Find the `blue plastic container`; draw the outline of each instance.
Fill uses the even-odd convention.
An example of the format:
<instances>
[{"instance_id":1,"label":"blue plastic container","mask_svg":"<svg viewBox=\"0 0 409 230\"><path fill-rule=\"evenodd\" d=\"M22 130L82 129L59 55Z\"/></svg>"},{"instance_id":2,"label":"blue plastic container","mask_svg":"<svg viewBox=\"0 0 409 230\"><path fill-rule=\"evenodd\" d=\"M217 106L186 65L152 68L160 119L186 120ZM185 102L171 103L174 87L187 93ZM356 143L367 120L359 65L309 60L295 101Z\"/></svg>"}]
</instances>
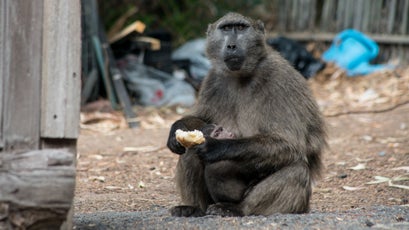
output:
<instances>
[{"instance_id":1,"label":"blue plastic container","mask_svg":"<svg viewBox=\"0 0 409 230\"><path fill-rule=\"evenodd\" d=\"M333 42L330 48L323 54L322 59L327 62L334 62L340 67L347 70L347 74L350 76L367 74L372 72L390 67L391 66L377 65L370 65L369 61L373 59L378 55L379 49L378 45L371 39L362 33L358 31L351 29L347 29L342 32L335 37Z\"/></svg>"}]
</instances>

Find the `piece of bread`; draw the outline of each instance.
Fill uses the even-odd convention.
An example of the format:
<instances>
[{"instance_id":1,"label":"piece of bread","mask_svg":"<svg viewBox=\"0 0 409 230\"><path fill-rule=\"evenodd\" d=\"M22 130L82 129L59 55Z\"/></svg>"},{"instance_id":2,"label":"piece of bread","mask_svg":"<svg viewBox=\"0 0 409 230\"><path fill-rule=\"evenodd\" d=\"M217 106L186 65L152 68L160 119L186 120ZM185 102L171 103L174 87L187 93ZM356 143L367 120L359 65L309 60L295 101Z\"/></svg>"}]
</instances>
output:
<instances>
[{"instance_id":1,"label":"piece of bread","mask_svg":"<svg viewBox=\"0 0 409 230\"><path fill-rule=\"evenodd\" d=\"M202 143L206 140L205 139L202 132L198 130L190 131L184 131L179 129L175 131L176 136L176 140L182 145L187 148L189 148L195 145L197 145Z\"/></svg>"}]
</instances>

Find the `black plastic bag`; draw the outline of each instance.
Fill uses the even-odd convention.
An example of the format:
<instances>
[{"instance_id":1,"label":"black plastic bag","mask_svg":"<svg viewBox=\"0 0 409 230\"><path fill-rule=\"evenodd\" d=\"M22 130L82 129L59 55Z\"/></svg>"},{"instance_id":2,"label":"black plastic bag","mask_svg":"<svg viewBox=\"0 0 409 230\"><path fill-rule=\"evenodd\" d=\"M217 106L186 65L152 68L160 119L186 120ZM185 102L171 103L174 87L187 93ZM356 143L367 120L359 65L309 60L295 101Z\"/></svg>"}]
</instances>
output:
<instances>
[{"instance_id":1,"label":"black plastic bag","mask_svg":"<svg viewBox=\"0 0 409 230\"><path fill-rule=\"evenodd\" d=\"M271 38L267 39L267 43L280 53L283 57L289 61L294 67L297 70L307 79L314 76L314 75L325 67L325 63L313 57L311 53L306 50L304 46L297 42L285 37L281 37Z\"/></svg>"}]
</instances>

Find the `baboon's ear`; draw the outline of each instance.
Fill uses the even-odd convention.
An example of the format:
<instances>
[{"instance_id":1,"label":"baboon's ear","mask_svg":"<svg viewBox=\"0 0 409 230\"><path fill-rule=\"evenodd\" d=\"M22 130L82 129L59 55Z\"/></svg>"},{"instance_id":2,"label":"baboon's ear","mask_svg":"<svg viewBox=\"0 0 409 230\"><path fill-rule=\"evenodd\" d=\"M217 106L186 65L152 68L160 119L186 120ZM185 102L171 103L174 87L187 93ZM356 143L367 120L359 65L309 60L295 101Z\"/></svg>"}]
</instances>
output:
<instances>
[{"instance_id":1,"label":"baboon's ear","mask_svg":"<svg viewBox=\"0 0 409 230\"><path fill-rule=\"evenodd\" d=\"M264 35L265 33L265 29L264 24L261 20L257 20L256 23L256 29L263 33Z\"/></svg>"},{"instance_id":2,"label":"baboon's ear","mask_svg":"<svg viewBox=\"0 0 409 230\"><path fill-rule=\"evenodd\" d=\"M213 25L215 24L208 24L208 26L207 30L206 35L209 36L209 34L213 31L215 26Z\"/></svg>"}]
</instances>

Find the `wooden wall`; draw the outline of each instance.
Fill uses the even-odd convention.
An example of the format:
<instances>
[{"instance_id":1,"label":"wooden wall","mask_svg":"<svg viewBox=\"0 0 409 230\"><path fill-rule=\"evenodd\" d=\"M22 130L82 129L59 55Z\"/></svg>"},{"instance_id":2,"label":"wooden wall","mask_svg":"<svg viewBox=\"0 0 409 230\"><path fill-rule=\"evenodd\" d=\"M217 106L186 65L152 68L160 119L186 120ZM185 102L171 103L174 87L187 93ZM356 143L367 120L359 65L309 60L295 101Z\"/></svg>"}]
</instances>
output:
<instances>
[{"instance_id":1,"label":"wooden wall","mask_svg":"<svg viewBox=\"0 0 409 230\"><path fill-rule=\"evenodd\" d=\"M335 35L345 29L351 28L356 29L368 35L376 41L381 47L381 54L386 58L399 58L403 61L409 61L409 0L273 0L268 3L273 5L273 10L272 14L275 15L274 36L278 34L302 41L312 41L310 40L329 42L333 39Z\"/></svg>"},{"instance_id":2,"label":"wooden wall","mask_svg":"<svg viewBox=\"0 0 409 230\"><path fill-rule=\"evenodd\" d=\"M346 28L354 28L364 32L375 34L383 34L408 35L409 29L409 1L407 0L274 0L271 2L277 6L277 23L279 31L291 31L298 32L309 31L332 32L337 32Z\"/></svg>"},{"instance_id":3,"label":"wooden wall","mask_svg":"<svg viewBox=\"0 0 409 230\"><path fill-rule=\"evenodd\" d=\"M51 229L70 228L70 221L65 222L73 200L75 185L76 140L78 136L79 127L81 45L81 16L79 0L0 0L0 193L0 229L25 228Z\"/></svg>"}]
</instances>

